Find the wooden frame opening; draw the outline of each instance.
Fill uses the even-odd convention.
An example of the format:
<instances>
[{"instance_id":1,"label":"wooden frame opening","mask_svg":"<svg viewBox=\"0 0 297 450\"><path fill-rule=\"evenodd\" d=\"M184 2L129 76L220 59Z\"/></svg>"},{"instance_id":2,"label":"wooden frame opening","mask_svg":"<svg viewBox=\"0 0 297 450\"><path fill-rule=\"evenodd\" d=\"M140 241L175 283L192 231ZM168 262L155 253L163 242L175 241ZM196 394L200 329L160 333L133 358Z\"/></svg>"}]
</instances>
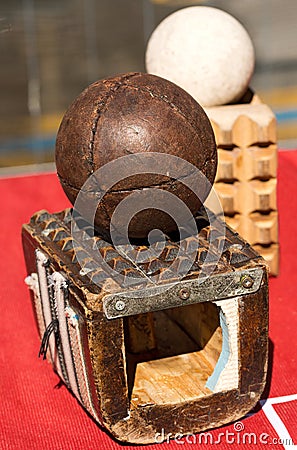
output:
<instances>
[{"instance_id":1,"label":"wooden frame opening","mask_svg":"<svg viewBox=\"0 0 297 450\"><path fill-rule=\"evenodd\" d=\"M212 374L222 351L222 330L220 324L220 308L214 303L206 302L197 304L129 317L125 318L125 331L126 365L130 403L130 409L151 405L174 404L191 400L214 393L206 385L209 378Z\"/></svg>"}]
</instances>

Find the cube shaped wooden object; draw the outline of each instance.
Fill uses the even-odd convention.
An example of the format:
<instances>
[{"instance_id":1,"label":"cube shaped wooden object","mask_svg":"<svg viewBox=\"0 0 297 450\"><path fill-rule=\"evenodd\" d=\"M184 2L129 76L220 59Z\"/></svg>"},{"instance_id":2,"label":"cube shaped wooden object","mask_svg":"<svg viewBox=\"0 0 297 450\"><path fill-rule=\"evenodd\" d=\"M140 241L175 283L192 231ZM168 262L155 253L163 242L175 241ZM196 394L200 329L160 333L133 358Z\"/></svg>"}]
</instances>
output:
<instances>
[{"instance_id":1,"label":"cube shaped wooden object","mask_svg":"<svg viewBox=\"0 0 297 450\"><path fill-rule=\"evenodd\" d=\"M268 106L262 103L260 99L249 91L241 103L237 104L214 107L206 109L214 130L218 149L218 170L214 187L221 201L227 223L235 228L248 242L252 244L267 261L272 275L277 275L279 270L279 257L276 188L277 166L277 149L276 120L274 114ZM264 239L255 222L262 224L267 232ZM255 215L264 217L255 219ZM271 226L271 230L267 229Z\"/></svg>"},{"instance_id":2,"label":"cube shaped wooden object","mask_svg":"<svg viewBox=\"0 0 297 450\"><path fill-rule=\"evenodd\" d=\"M189 271L177 279L174 267L178 245L168 238L158 258L142 259L145 246L133 246L134 262L98 236L88 236L80 245L71 232L71 210L55 214L42 211L33 216L29 224L23 226L23 244L28 274L26 281L29 287L44 352L48 344L48 357L54 369L88 412L117 439L139 444L160 442L160 436L192 433L216 427L241 418L256 404L264 388L267 368L268 336L268 302L267 269L263 259L235 232L227 227L225 231L220 220L212 216L212 225L202 211L197 218L199 233L184 240L179 244L184 251L178 265L193 257ZM100 258L121 278L113 277L101 268Z\"/></svg>"}]
</instances>

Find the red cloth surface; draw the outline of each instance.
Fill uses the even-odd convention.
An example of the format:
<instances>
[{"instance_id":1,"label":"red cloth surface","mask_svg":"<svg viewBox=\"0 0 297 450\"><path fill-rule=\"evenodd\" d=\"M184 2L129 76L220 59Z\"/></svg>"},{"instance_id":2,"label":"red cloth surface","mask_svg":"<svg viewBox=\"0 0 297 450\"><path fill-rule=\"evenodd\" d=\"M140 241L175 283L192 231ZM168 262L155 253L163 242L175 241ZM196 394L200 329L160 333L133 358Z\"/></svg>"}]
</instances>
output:
<instances>
[{"instance_id":1,"label":"red cloth surface","mask_svg":"<svg viewBox=\"0 0 297 450\"><path fill-rule=\"evenodd\" d=\"M122 447L96 425L65 387L57 387L59 380L47 362L38 359L39 341L31 307L28 290L24 282L25 269L20 236L21 226L37 210L46 209L53 213L69 205L54 173L42 175L14 177L0 180L0 196L2 205L0 243L1 252L0 267L0 299L1 303L0 318L1 322L0 369L1 379L0 392L1 398L0 449L118 449ZM213 448L217 445L219 449L236 448L267 448L268 443L274 448L284 448L279 444L274 444L273 439L279 437L275 429L284 436L284 428L279 425L279 419L297 445L297 380L296 376L297 344L296 334L297 324L296 292L297 282L296 258L297 250L297 186L296 182L297 166L297 150L279 154L279 176L278 195L280 219L281 271L279 277L270 279L270 330L271 348L269 384L266 394L276 403L272 408L277 417L269 420L263 409L242 420L235 431L234 424L211 431L213 445L209 436L208 445L200 444L199 438L189 437L178 442L149 445L144 448L161 450L168 449ZM242 443L244 432L255 434L257 444Z\"/></svg>"}]
</instances>

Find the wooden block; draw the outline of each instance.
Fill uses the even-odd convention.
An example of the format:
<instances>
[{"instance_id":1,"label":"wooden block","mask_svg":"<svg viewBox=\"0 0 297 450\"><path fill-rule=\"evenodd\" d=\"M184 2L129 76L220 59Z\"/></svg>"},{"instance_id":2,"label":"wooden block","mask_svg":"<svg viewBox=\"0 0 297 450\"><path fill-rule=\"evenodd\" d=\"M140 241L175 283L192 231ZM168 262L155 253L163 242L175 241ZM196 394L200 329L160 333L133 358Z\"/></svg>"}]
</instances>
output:
<instances>
[{"instance_id":1,"label":"wooden block","mask_svg":"<svg viewBox=\"0 0 297 450\"><path fill-rule=\"evenodd\" d=\"M254 146L247 148L240 148L236 147L231 150L228 150L220 148L218 150L218 168L216 178L216 182L248 181L254 179L267 180L271 178L275 178L277 173L277 146L273 144L266 147Z\"/></svg>"},{"instance_id":2,"label":"wooden block","mask_svg":"<svg viewBox=\"0 0 297 450\"><path fill-rule=\"evenodd\" d=\"M270 275L275 276L279 275L279 245L277 244L273 244L269 246L254 245L253 248L265 259L268 264L270 273Z\"/></svg>"},{"instance_id":3,"label":"wooden block","mask_svg":"<svg viewBox=\"0 0 297 450\"><path fill-rule=\"evenodd\" d=\"M267 181L255 180L247 182L237 182L230 184L218 182L214 186L222 205L222 209L226 215L233 215L237 213L246 214L257 211L262 212L267 212L277 209L276 196L276 179L271 179Z\"/></svg>"},{"instance_id":4,"label":"wooden block","mask_svg":"<svg viewBox=\"0 0 297 450\"><path fill-rule=\"evenodd\" d=\"M216 141L218 146L227 147L233 146L242 147L247 147L261 143L277 143L276 128L276 120L274 115L270 108L264 104L237 104L235 105L229 105L206 108L205 110L210 120L214 130Z\"/></svg>"},{"instance_id":5,"label":"wooden block","mask_svg":"<svg viewBox=\"0 0 297 450\"><path fill-rule=\"evenodd\" d=\"M98 235L80 242L71 234L71 211L67 210L54 215L44 211L35 214L23 228L23 243L27 269L27 283L30 289L41 337L49 339L49 351L53 368L79 401L98 423L104 427L118 440L138 444L146 444L164 440L159 434L162 429L173 436L199 432L238 420L254 407L263 393L267 369L268 345L268 285L266 264L254 250L228 228L223 238L220 221L215 217L211 227L207 222L195 237L201 244L186 276L177 281L174 275L157 284L148 278L139 265L127 259L125 264L118 265L118 277L123 276L124 284L110 283L110 270L103 271L94 253L96 247L101 249L105 263L113 267L120 257L115 246L111 255L110 244ZM217 262L204 260L209 249L212 232L216 235L217 247L212 241L211 253L219 258ZM139 281L132 286L128 285L125 276L128 264ZM200 275L210 274L203 284L198 283ZM78 249L80 261L72 255L74 247ZM175 243L168 240L165 245L169 251ZM158 258L158 265L167 267L165 260ZM101 284L97 282L100 275Z\"/></svg>"},{"instance_id":6,"label":"wooden block","mask_svg":"<svg viewBox=\"0 0 297 450\"><path fill-rule=\"evenodd\" d=\"M220 198L227 222L232 228L242 234L244 238L253 243L259 242L263 245L278 242L277 215L270 212L277 210L276 195L277 155L277 148L276 121L273 113L267 105L263 104L260 98L249 91L239 104L205 108L213 126L218 148L218 170L214 187ZM278 274L278 247L271 247L271 251L266 250L262 252L264 258L268 260L273 276ZM260 213L270 214L264 218Z\"/></svg>"}]
</instances>

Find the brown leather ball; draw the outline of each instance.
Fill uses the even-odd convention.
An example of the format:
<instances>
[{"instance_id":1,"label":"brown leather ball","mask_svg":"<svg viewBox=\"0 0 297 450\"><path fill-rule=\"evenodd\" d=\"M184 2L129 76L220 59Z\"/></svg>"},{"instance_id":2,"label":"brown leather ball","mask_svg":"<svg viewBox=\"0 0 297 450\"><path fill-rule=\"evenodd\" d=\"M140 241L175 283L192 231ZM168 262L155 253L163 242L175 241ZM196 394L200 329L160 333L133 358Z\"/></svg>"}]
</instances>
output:
<instances>
[{"instance_id":1,"label":"brown leather ball","mask_svg":"<svg viewBox=\"0 0 297 450\"><path fill-rule=\"evenodd\" d=\"M213 185L217 166L217 153L214 135L210 122L201 106L185 91L171 82L153 75L138 73L129 73L95 82L85 89L72 104L64 115L56 140L56 167L61 184L69 200L74 204L79 191L91 175L106 164L122 156L147 152L157 152L177 156L189 162L203 173ZM110 235L110 220L117 205L131 193L154 187L175 194L195 215L209 192L209 187L198 186L201 193L200 198L179 180L165 175L146 173L142 173L125 178L110 188L99 204L95 218L95 226L98 232L107 239ZM144 239L152 229L160 229L167 234L175 230L175 220L165 212L159 209L145 208L144 204L144 210L136 214L131 220L129 226L129 237ZM158 158L156 158L156 169L158 166ZM150 194L154 196L154 188Z\"/></svg>"}]
</instances>

